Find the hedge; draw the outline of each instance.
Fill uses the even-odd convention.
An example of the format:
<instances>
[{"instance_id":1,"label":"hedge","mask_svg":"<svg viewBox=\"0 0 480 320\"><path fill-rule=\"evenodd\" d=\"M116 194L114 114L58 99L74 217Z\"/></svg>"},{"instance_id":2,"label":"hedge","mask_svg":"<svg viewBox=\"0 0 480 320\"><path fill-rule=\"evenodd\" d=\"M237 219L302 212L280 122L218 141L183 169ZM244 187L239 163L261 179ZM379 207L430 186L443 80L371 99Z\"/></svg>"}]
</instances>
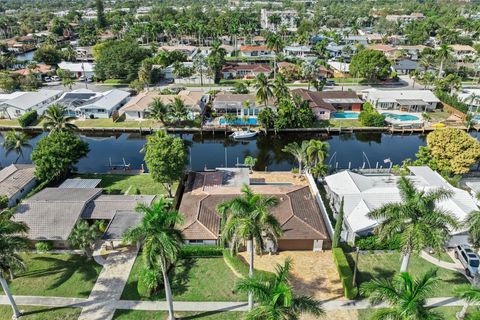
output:
<instances>
[{"instance_id":1,"label":"hedge","mask_svg":"<svg viewBox=\"0 0 480 320\"><path fill-rule=\"evenodd\" d=\"M193 257L205 257L222 256L223 254L223 248L218 246L211 245L207 246L201 245L186 245L182 247L181 252L181 256L182 258Z\"/></svg>"},{"instance_id":2,"label":"hedge","mask_svg":"<svg viewBox=\"0 0 480 320\"><path fill-rule=\"evenodd\" d=\"M440 90L436 90L435 93L436 95L442 102L451 106L463 113L466 114L468 113L468 106L464 103L460 101L454 96L453 96L446 92Z\"/></svg>"},{"instance_id":3,"label":"hedge","mask_svg":"<svg viewBox=\"0 0 480 320\"><path fill-rule=\"evenodd\" d=\"M399 235L395 236L390 239L382 241L379 240L378 236L373 235L371 236L366 236L358 238L355 243L357 247L361 250L397 250L401 248L401 236Z\"/></svg>"},{"instance_id":4,"label":"hedge","mask_svg":"<svg viewBox=\"0 0 480 320\"><path fill-rule=\"evenodd\" d=\"M338 247L339 248L332 248L333 257L339 274L342 285L344 289L344 296L348 299L352 300L356 297L358 292L356 286L353 285L353 273L349 265L346 257L342 248Z\"/></svg>"},{"instance_id":5,"label":"hedge","mask_svg":"<svg viewBox=\"0 0 480 320\"><path fill-rule=\"evenodd\" d=\"M223 252L223 256L224 258L235 271L245 277L247 277L249 272L249 265L247 264L243 261L236 255L232 255L231 251L228 249L224 249ZM274 276L274 274L270 272L261 270L254 270L254 275L265 279L272 279Z\"/></svg>"},{"instance_id":6,"label":"hedge","mask_svg":"<svg viewBox=\"0 0 480 320\"><path fill-rule=\"evenodd\" d=\"M18 121L21 127L26 127L30 125L37 120L38 115L36 110L32 110L24 114L18 118Z\"/></svg>"}]
</instances>

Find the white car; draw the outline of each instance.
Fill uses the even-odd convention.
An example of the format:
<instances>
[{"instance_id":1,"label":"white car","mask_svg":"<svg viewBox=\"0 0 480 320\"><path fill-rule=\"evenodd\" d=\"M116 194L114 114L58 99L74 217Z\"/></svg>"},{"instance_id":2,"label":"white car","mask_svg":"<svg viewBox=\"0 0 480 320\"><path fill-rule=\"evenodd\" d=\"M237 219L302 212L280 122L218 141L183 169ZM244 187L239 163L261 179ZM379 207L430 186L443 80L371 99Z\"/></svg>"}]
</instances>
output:
<instances>
[{"instance_id":1,"label":"white car","mask_svg":"<svg viewBox=\"0 0 480 320\"><path fill-rule=\"evenodd\" d=\"M44 80L44 82L50 82L53 80L49 77L45 77Z\"/></svg>"},{"instance_id":2,"label":"white car","mask_svg":"<svg viewBox=\"0 0 480 320\"><path fill-rule=\"evenodd\" d=\"M465 272L467 276L472 277L478 270L480 263L480 259L478 255L467 245L459 245L455 247L455 258L459 259L462 264L465 268Z\"/></svg>"},{"instance_id":3,"label":"white car","mask_svg":"<svg viewBox=\"0 0 480 320\"><path fill-rule=\"evenodd\" d=\"M51 77L52 81L59 81L62 79L58 76L53 76Z\"/></svg>"}]
</instances>

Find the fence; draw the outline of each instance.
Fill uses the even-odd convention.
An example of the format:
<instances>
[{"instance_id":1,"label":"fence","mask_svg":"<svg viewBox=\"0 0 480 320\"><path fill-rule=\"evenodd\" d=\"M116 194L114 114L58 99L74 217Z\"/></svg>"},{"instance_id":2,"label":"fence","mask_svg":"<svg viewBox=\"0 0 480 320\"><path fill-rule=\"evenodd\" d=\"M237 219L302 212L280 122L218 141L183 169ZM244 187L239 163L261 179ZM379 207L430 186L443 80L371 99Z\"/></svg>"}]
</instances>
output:
<instances>
[{"instance_id":1,"label":"fence","mask_svg":"<svg viewBox=\"0 0 480 320\"><path fill-rule=\"evenodd\" d=\"M442 101L443 109L443 110L453 115L454 115L459 118L463 121L465 121L466 117L466 114L453 107L450 105L443 102Z\"/></svg>"},{"instance_id":2,"label":"fence","mask_svg":"<svg viewBox=\"0 0 480 320\"><path fill-rule=\"evenodd\" d=\"M310 188L313 193L320 208L321 214L326 226L327 231L331 240L333 237L334 231L326 209L314 178L313 177L310 173L306 173L306 176L310 186Z\"/></svg>"}]
</instances>

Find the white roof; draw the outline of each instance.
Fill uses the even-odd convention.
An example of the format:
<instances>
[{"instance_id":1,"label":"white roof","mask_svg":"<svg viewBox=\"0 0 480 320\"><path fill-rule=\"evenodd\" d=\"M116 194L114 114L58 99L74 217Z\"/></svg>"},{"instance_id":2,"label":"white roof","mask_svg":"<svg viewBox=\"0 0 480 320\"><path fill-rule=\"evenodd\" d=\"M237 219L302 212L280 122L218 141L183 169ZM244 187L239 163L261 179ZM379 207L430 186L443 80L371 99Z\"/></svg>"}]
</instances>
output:
<instances>
[{"instance_id":1,"label":"white roof","mask_svg":"<svg viewBox=\"0 0 480 320\"><path fill-rule=\"evenodd\" d=\"M26 92L20 91L16 91L16 92L5 94L0 94L0 102L7 101L5 100L10 100L20 96L24 94Z\"/></svg>"},{"instance_id":2,"label":"white roof","mask_svg":"<svg viewBox=\"0 0 480 320\"><path fill-rule=\"evenodd\" d=\"M94 64L89 62L79 63L67 62L63 61L58 64L58 65L60 69L63 69L68 70L72 72L93 72L94 70Z\"/></svg>"},{"instance_id":3,"label":"white roof","mask_svg":"<svg viewBox=\"0 0 480 320\"><path fill-rule=\"evenodd\" d=\"M429 103L437 103L441 101L436 97L432 91L428 90L404 90L406 89L398 90L387 90L372 88L362 92L366 93L365 98L370 101L389 102L395 102L398 100L422 100Z\"/></svg>"},{"instance_id":4,"label":"white roof","mask_svg":"<svg viewBox=\"0 0 480 320\"><path fill-rule=\"evenodd\" d=\"M284 49L284 51L301 52L310 52L311 50L311 46L285 46Z\"/></svg>"},{"instance_id":5,"label":"white roof","mask_svg":"<svg viewBox=\"0 0 480 320\"><path fill-rule=\"evenodd\" d=\"M326 177L325 180L330 190L340 198L344 197L344 218L354 233L371 229L377 225L378 221L369 218L368 213L386 204L400 202L401 198L397 183L400 177L391 175L369 176L358 174L347 170ZM413 166L408 168L412 175L408 176L414 183L416 187L421 190L428 191L444 188L452 191L453 195L450 199L439 202L438 207L451 213L460 221L464 220L468 213L478 209L474 200L467 191L453 187L442 177L436 172L425 166Z\"/></svg>"},{"instance_id":6,"label":"white roof","mask_svg":"<svg viewBox=\"0 0 480 320\"><path fill-rule=\"evenodd\" d=\"M26 110L54 97L59 95L64 91L58 90L53 90L42 89L32 92L26 92L13 98L9 100L3 101L2 104L6 104L19 109Z\"/></svg>"},{"instance_id":7,"label":"white roof","mask_svg":"<svg viewBox=\"0 0 480 320\"><path fill-rule=\"evenodd\" d=\"M109 110L115 107L124 100L130 96L130 93L122 90L114 89L102 93L98 98L91 102L84 105L78 107L78 109L99 108Z\"/></svg>"},{"instance_id":8,"label":"white roof","mask_svg":"<svg viewBox=\"0 0 480 320\"><path fill-rule=\"evenodd\" d=\"M472 88L465 88L458 92L458 98L462 101L470 105L479 105L479 102L474 100L472 104L472 100L471 102L470 98L474 93L476 96L480 96L480 89Z\"/></svg>"},{"instance_id":9,"label":"white roof","mask_svg":"<svg viewBox=\"0 0 480 320\"><path fill-rule=\"evenodd\" d=\"M328 65L332 67L334 69L344 72L349 72L349 63L345 63L336 61L327 61Z\"/></svg>"}]
</instances>

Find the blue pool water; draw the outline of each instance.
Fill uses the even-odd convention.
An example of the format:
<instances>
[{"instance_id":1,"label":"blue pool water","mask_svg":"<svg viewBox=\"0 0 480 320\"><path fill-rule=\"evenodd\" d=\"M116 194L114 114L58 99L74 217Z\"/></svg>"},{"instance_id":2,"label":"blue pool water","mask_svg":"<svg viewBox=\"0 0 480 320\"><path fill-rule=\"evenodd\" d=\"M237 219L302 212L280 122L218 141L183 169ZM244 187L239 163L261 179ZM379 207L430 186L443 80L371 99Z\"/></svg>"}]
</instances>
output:
<instances>
[{"instance_id":1,"label":"blue pool water","mask_svg":"<svg viewBox=\"0 0 480 320\"><path fill-rule=\"evenodd\" d=\"M225 121L225 119L221 118L219 122L220 125L226 125L224 124L233 125L257 125L258 123L257 118L250 117L247 121L243 121L245 120L241 118L237 118L235 121Z\"/></svg>"},{"instance_id":2,"label":"blue pool water","mask_svg":"<svg viewBox=\"0 0 480 320\"><path fill-rule=\"evenodd\" d=\"M357 112L334 112L336 113L332 113L331 116L332 118L343 119L358 119L359 113Z\"/></svg>"},{"instance_id":3,"label":"blue pool water","mask_svg":"<svg viewBox=\"0 0 480 320\"><path fill-rule=\"evenodd\" d=\"M387 118L389 118L401 121L414 121L419 120L419 117L413 115L405 114L399 114L385 113L381 113Z\"/></svg>"}]
</instances>

